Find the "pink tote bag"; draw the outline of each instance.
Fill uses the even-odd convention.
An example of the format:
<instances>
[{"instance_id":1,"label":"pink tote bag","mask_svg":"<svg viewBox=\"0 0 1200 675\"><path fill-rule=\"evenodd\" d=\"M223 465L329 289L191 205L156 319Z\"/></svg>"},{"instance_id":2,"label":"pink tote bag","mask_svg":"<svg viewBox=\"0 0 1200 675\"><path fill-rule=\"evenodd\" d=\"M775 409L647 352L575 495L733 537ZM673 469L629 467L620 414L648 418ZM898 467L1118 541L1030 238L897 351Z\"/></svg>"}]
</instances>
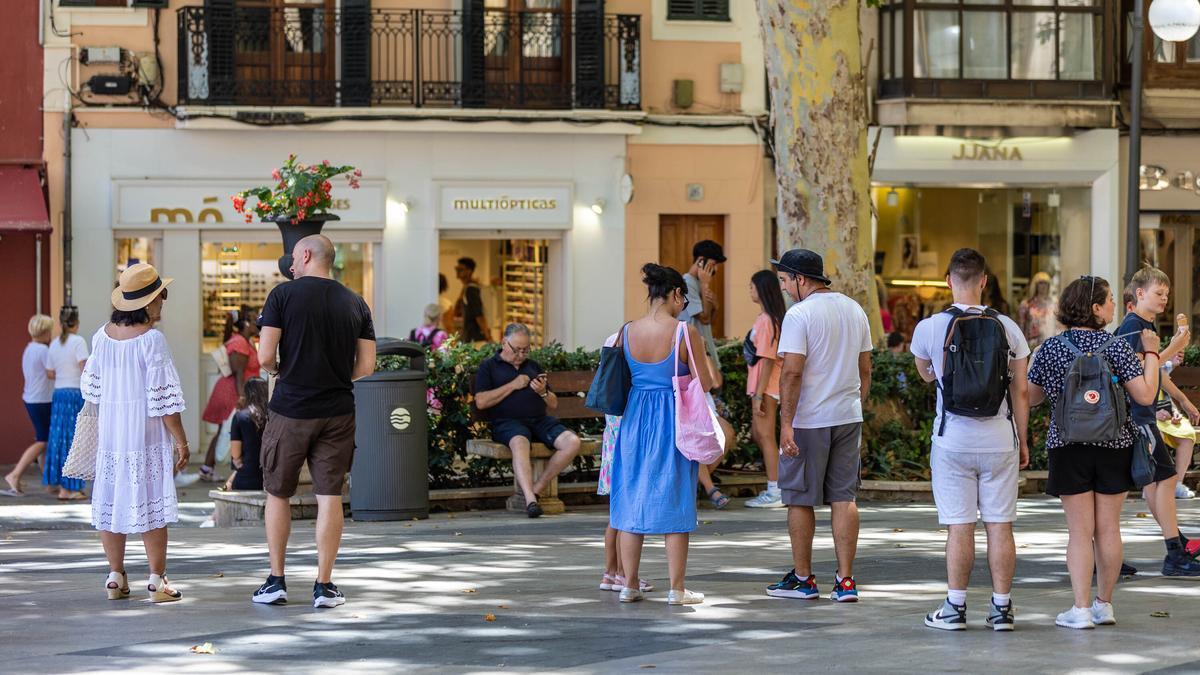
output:
<instances>
[{"instance_id":1,"label":"pink tote bag","mask_svg":"<svg viewBox=\"0 0 1200 675\"><path fill-rule=\"evenodd\" d=\"M672 380L676 406L675 415L675 432L677 450L688 459L705 464L713 463L723 454L726 440L717 419L715 410L702 386L700 378L695 376L698 366L692 350L686 322L680 322L679 329L676 333L672 357L674 361L674 376ZM693 375L679 376L677 354L681 337L687 348L689 366Z\"/></svg>"}]
</instances>

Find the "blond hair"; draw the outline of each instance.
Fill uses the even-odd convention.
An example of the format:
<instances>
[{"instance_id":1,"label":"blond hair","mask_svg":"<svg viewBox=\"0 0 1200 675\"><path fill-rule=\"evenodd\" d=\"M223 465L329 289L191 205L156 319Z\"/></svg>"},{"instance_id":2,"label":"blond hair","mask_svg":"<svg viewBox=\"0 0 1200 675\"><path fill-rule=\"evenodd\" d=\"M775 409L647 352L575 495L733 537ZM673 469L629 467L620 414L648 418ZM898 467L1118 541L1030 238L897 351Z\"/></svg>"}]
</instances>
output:
<instances>
[{"instance_id":1,"label":"blond hair","mask_svg":"<svg viewBox=\"0 0 1200 675\"><path fill-rule=\"evenodd\" d=\"M1156 283L1162 285L1170 287L1170 279L1166 273L1159 269L1149 265L1145 265L1134 273L1130 280L1129 286L1133 289L1136 298L1136 290L1147 290Z\"/></svg>"},{"instance_id":2,"label":"blond hair","mask_svg":"<svg viewBox=\"0 0 1200 675\"><path fill-rule=\"evenodd\" d=\"M29 321L28 326L28 330L30 337L34 338L47 332L52 330L54 325L54 320L49 316L42 314L35 314Z\"/></svg>"}]
</instances>

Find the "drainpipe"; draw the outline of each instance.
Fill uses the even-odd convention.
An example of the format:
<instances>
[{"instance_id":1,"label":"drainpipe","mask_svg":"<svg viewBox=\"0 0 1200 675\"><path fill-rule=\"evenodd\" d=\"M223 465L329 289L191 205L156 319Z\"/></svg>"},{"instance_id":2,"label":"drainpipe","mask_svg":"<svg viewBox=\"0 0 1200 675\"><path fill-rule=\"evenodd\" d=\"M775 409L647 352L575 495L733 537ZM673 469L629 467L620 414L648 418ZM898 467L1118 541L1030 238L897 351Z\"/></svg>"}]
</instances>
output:
<instances>
[{"instance_id":1,"label":"drainpipe","mask_svg":"<svg viewBox=\"0 0 1200 675\"><path fill-rule=\"evenodd\" d=\"M1139 266L1140 222L1140 176L1142 97L1142 77L1144 56L1143 49L1143 16L1144 0L1134 0L1134 6L1131 18L1131 69L1129 155L1128 170L1124 278L1127 285Z\"/></svg>"},{"instance_id":2,"label":"drainpipe","mask_svg":"<svg viewBox=\"0 0 1200 675\"><path fill-rule=\"evenodd\" d=\"M72 208L72 136L73 116L72 103L68 92L64 114L64 199L62 223L63 249L63 263L64 305L73 305L72 280L72 243L73 239L71 218Z\"/></svg>"}]
</instances>

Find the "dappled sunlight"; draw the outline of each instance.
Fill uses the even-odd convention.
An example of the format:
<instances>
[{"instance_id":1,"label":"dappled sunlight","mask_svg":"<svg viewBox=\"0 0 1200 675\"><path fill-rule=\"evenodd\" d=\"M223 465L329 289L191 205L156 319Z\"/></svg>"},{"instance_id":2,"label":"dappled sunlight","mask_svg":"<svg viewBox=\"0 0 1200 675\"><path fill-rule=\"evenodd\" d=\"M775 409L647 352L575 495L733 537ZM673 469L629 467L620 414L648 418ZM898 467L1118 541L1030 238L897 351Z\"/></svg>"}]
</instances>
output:
<instances>
[{"instance_id":1,"label":"dappled sunlight","mask_svg":"<svg viewBox=\"0 0 1200 675\"><path fill-rule=\"evenodd\" d=\"M498 512L392 523L349 523L334 577L349 599L346 607L322 611L307 603L317 560L311 520L296 522L287 561L293 603L284 607L251 606L249 596L268 569L262 528L201 529L182 526L171 530L170 566L173 580L187 595L182 603L155 607L144 600L145 557L138 537L129 537L127 561L135 596L128 602L108 603L101 589L106 567L97 534L90 530L11 530L0 547L0 593L9 609L0 616L0 631L23 635L23 650L12 672L91 669L184 674L198 673L319 672L310 665L314 654L346 670L463 672L640 670L642 665L665 669L727 672L796 670L796 662L778 644L820 645L813 658L826 659L832 645L870 644L842 669L910 671L918 662L970 673L974 661L1004 658L1004 671L1047 670L1046 656L1088 672L1141 670L1174 665L1188 671L1200 657L1192 630L1200 619L1200 582L1168 579L1144 573L1117 586L1118 628L1073 632L1053 627L1054 616L1073 601L1065 564L1066 526L1057 500L1021 500L1015 531L1018 555L1014 597L1022 647L982 629L989 585L983 524L976 531L977 554L970 592L970 631L958 637L927 632L920 619L945 596L944 532L931 505L864 505L856 573L863 602L850 607L827 600L836 564L827 510L820 511L812 563L823 597L810 601L769 598L764 590L791 566L790 545L782 512L701 510L701 524L691 536L687 587L707 594L700 606L668 607L665 539L646 536L640 574L658 587L641 603L621 604L616 593L598 590L606 513L594 509L540 522ZM1130 506L1124 516L1127 558L1162 557L1154 520L1136 517L1143 506ZM1180 503L1182 523L1200 520L1200 504ZM194 656L187 650L208 641L217 648L216 656ZM1170 612L1170 619L1150 618L1154 611Z\"/></svg>"}]
</instances>

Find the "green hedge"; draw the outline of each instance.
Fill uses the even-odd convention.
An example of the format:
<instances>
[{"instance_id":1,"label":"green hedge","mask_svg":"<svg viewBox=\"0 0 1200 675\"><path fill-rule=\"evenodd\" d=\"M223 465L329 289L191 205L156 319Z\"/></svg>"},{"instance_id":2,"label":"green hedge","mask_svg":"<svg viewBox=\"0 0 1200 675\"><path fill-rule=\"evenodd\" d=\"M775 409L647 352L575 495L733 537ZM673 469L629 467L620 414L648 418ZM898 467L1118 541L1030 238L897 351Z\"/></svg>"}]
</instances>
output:
<instances>
[{"instance_id":1,"label":"green hedge","mask_svg":"<svg viewBox=\"0 0 1200 675\"><path fill-rule=\"evenodd\" d=\"M898 480L924 480L929 478L929 447L936 405L935 386L923 382L917 373L911 354L896 354L881 349L873 353L873 378L865 419L863 457L863 477L869 479ZM465 455L467 439L488 436L486 423L473 421L468 403L471 377L481 361L495 353L497 346L477 348L468 344L452 344L443 351L431 352L427 360L428 375L427 408L429 427L429 468L431 487L438 488L506 484L511 474L510 463ZM728 455L727 465L754 468L761 467L761 452L750 439L751 412L745 391L747 371L741 355L741 341L727 341L718 347L724 379L722 394L731 422L737 431L737 442ZM568 351L556 343L533 350L530 357L549 371L594 370L598 362L598 352L579 349ZM1031 415L1031 469L1046 469L1044 442L1049 417L1046 406L1041 406ZM599 434L603 427L602 420L568 420L563 423L577 432ZM599 458L577 458L574 468L583 478L594 474ZM408 366L403 357L380 357L379 369L389 370ZM1200 350L1190 347L1188 356L1200 362Z\"/></svg>"}]
</instances>

